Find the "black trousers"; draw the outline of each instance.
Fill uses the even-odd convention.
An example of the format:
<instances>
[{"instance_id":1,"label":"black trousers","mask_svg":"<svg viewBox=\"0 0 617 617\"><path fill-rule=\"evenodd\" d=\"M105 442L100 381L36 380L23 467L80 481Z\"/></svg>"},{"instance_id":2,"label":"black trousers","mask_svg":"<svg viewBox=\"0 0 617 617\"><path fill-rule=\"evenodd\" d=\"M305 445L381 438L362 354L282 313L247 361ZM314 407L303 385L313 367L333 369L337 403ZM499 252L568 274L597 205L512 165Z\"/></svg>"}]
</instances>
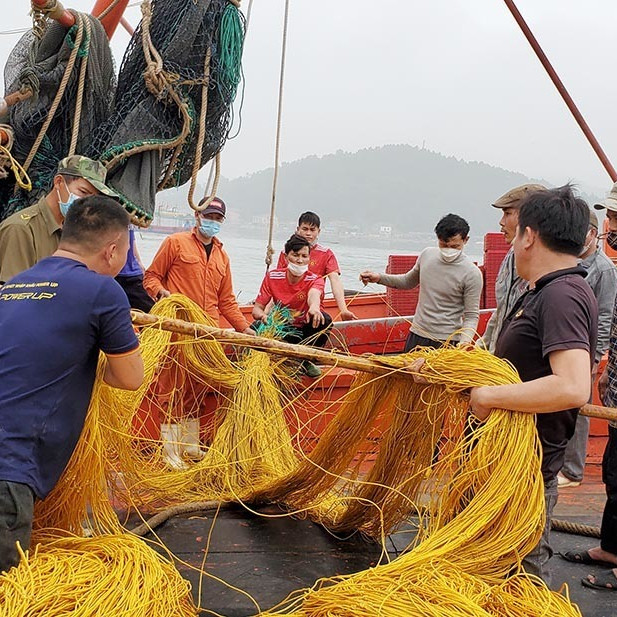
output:
<instances>
[{"instance_id":1,"label":"black trousers","mask_svg":"<svg viewBox=\"0 0 617 617\"><path fill-rule=\"evenodd\" d=\"M441 341L427 338L420 336L414 332L410 331L406 341L404 351L405 353L410 351L416 347L421 346L434 348L438 348L444 345L444 341Z\"/></svg>"},{"instance_id":2,"label":"black trousers","mask_svg":"<svg viewBox=\"0 0 617 617\"><path fill-rule=\"evenodd\" d=\"M602 462L602 479L605 485L607 497L601 525L601 539L600 544L602 549L617 556L617 428L609 425L608 429L609 435Z\"/></svg>"},{"instance_id":3,"label":"black trousers","mask_svg":"<svg viewBox=\"0 0 617 617\"><path fill-rule=\"evenodd\" d=\"M304 324L301 328L287 335L282 339L286 342L293 344L298 344L302 342L308 345L318 347L324 347L328 340L328 333L332 326L332 318L328 313L321 311L325 322L316 329L310 324ZM250 326L256 331L261 322L257 320Z\"/></svg>"},{"instance_id":4,"label":"black trousers","mask_svg":"<svg viewBox=\"0 0 617 617\"><path fill-rule=\"evenodd\" d=\"M147 293L143 286L143 275L138 275L136 276L117 276L115 279L121 286L124 290L128 298L131 308L137 309L147 313L151 309L155 302Z\"/></svg>"},{"instance_id":5,"label":"black trousers","mask_svg":"<svg viewBox=\"0 0 617 617\"><path fill-rule=\"evenodd\" d=\"M23 551L29 549L32 527L34 504L34 494L28 485L7 481L0 481L0 572L7 571L12 567L19 565L20 557L16 544L18 540Z\"/></svg>"}]
</instances>

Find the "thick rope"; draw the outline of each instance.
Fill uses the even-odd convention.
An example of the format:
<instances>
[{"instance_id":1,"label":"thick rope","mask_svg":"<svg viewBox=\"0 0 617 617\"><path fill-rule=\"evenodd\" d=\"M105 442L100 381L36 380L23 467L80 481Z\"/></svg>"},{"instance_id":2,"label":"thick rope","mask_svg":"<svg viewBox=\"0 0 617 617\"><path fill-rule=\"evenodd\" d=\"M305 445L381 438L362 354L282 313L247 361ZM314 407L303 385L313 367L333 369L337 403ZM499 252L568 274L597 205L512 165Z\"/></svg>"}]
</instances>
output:
<instances>
[{"instance_id":1,"label":"thick rope","mask_svg":"<svg viewBox=\"0 0 617 617\"><path fill-rule=\"evenodd\" d=\"M77 33L75 38L74 45L65 68L64 74L53 102L46 119L42 126L23 166L24 171L27 171L39 148L44 138L58 108L71 75L80 50L84 29L83 21L77 21ZM74 12L77 17L80 13Z\"/></svg>"},{"instance_id":2,"label":"thick rope","mask_svg":"<svg viewBox=\"0 0 617 617\"><path fill-rule=\"evenodd\" d=\"M212 201L216 196L220 179L220 152L218 152L215 157L214 162L214 168L211 168L209 177L207 182L205 194L201 206L194 208L198 211L203 211ZM214 180L213 180L211 189L208 193L208 188L211 182L213 170L214 170Z\"/></svg>"},{"instance_id":3,"label":"thick rope","mask_svg":"<svg viewBox=\"0 0 617 617\"><path fill-rule=\"evenodd\" d=\"M44 6L38 6L31 2L31 9L30 13L32 17L32 23L33 21L32 29L34 36L41 41L47 26L47 16L57 10L58 0L48 0Z\"/></svg>"},{"instance_id":4,"label":"thick rope","mask_svg":"<svg viewBox=\"0 0 617 617\"><path fill-rule=\"evenodd\" d=\"M130 531L133 535L143 536L152 531L173 517L189 513L202 512L218 508L225 503L217 501L203 501L183 504L172 506L156 514ZM598 527L567 521L556 519L551 519L551 530L588 537L600 538L600 528Z\"/></svg>"},{"instance_id":5,"label":"thick rope","mask_svg":"<svg viewBox=\"0 0 617 617\"><path fill-rule=\"evenodd\" d=\"M201 105L198 129L198 139L195 148L195 154L188 196L188 202L191 208L196 211L202 211L212 200L214 196L213 194L201 207L195 204L193 198L197 180L197 175L201 167L202 152L206 134L206 119L208 103L208 94L210 75L211 47L208 47L204 60L203 79L201 99ZM218 165L218 153L217 155L217 167Z\"/></svg>"},{"instance_id":6,"label":"thick rope","mask_svg":"<svg viewBox=\"0 0 617 617\"><path fill-rule=\"evenodd\" d=\"M81 117L83 106L83 99L89 55L91 38L91 23L89 17L79 14L77 17L80 27L85 25L86 37L81 64L75 107L74 118L71 141L69 149L68 156L75 154L80 127Z\"/></svg>"},{"instance_id":7,"label":"thick rope","mask_svg":"<svg viewBox=\"0 0 617 617\"><path fill-rule=\"evenodd\" d=\"M12 156L11 151L14 141L14 133L12 127L6 124L0 124L0 179L8 178L9 173L9 169L13 171L17 185L28 192L32 189L31 181L26 172L16 159Z\"/></svg>"},{"instance_id":8,"label":"thick rope","mask_svg":"<svg viewBox=\"0 0 617 617\"><path fill-rule=\"evenodd\" d=\"M156 514L130 531L133 535L142 536L146 535L171 518L179 515L198 512L203 512L220 508L225 502L215 501L206 501L194 502L172 506Z\"/></svg>"},{"instance_id":9,"label":"thick rope","mask_svg":"<svg viewBox=\"0 0 617 617\"><path fill-rule=\"evenodd\" d=\"M280 144L282 109L286 52L289 8L289 0L285 0L285 6L281 60L279 82L276 138L275 147L275 157L271 204L270 213L268 241L265 260L267 271L270 267L274 250L272 246L274 223L276 192L278 179Z\"/></svg>"},{"instance_id":10,"label":"thick rope","mask_svg":"<svg viewBox=\"0 0 617 617\"><path fill-rule=\"evenodd\" d=\"M100 21L104 19L116 6L121 0L113 0L111 4L103 11L96 18Z\"/></svg>"},{"instance_id":11,"label":"thick rope","mask_svg":"<svg viewBox=\"0 0 617 617\"><path fill-rule=\"evenodd\" d=\"M563 532L571 534L597 538L601 537L599 527L593 526L567 521L555 519L551 519L551 529L557 531Z\"/></svg>"}]
</instances>

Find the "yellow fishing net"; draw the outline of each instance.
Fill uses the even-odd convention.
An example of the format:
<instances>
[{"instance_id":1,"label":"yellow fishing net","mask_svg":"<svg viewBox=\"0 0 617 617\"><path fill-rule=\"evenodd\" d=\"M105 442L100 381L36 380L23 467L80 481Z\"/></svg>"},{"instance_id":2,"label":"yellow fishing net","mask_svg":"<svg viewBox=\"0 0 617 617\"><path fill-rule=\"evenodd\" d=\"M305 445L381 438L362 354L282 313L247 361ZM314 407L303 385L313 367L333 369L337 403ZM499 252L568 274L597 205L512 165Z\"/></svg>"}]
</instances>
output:
<instances>
[{"instance_id":1,"label":"yellow fishing net","mask_svg":"<svg viewBox=\"0 0 617 617\"><path fill-rule=\"evenodd\" d=\"M214 340L164 332L148 326L139 334L146 371L145 385L136 393L111 389L98 379L82 438L62 479L47 499L37 504L33 548L22 564L0 578L0 616L27 615L53 617L67 614L68 605L75 615L195 615L189 588L172 565L139 539L124 531L111 504L150 512L192 501L240 502L250 504L277 503L291 513L305 513L333 530L358 530L379 540L405 521L413 520L419 533L406 553L392 562L349 576L318 581L312 589L299 591L271 614L314 616L361 616L581 615L565 596L550 591L542 582L520 574L520 561L538 542L544 523L544 505L537 436L532 415L497 410L480 427L466 424L467 404L464 391L472 386L518 382L513 367L481 350L418 350L402 356L373 358L393 370L385 376L358 374L315 446L307 447L299 436L304 422L296 413L308 397L291 382L285 364L257 351L230 353ZM217 399L206 456L183 471L166 468L161 441L145 433L140 410L158 408L161 422L203 405L207 397ZM203 313L187 299L172 296L154 307L159 316L208 323ZM429 385L417 384L400 374L400 368L423 356ZM153 386L165 371L182 378L182 387L164 391ZM55 591L59 603L31 594L34 585ZM95 537L81 538L85 526ZM98 582L90 589L84 582L89 578Z\"/></svg>"}]
</instances>

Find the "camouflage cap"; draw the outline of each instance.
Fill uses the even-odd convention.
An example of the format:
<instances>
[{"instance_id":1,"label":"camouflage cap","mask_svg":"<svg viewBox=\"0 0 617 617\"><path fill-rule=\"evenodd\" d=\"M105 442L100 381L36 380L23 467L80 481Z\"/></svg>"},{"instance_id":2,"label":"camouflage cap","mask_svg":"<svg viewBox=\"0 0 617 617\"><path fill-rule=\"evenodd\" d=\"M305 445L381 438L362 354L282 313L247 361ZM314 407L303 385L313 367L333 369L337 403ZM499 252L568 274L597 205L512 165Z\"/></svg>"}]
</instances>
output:
<instances>
[{"instance_id":1,"label":"camouflage cap","mask_svg":"<svg viewBox=\"0 0 617 617\"><path fill-rule=\"evenodd\" d=\"M88 181L101 193L118 199L119 195L105 184L107 171L104 165L98 161L79 155L73 155L60 160L58 167L57 174L80 177Z\"/></svg>"},{"instance_id":2,"label":"camouflage cap","mask_svg":"<svg viewBox=\"0 0 617 617\"><path fill-rule=\"evenodd\" d=\"M537 184L525 184L512 189L497 199L492 205L493 207L502 209L507 208L518 207L524 198L529 194L540 191L544 191L547 189L543 185Z\"/></svg>"}]
</instances>

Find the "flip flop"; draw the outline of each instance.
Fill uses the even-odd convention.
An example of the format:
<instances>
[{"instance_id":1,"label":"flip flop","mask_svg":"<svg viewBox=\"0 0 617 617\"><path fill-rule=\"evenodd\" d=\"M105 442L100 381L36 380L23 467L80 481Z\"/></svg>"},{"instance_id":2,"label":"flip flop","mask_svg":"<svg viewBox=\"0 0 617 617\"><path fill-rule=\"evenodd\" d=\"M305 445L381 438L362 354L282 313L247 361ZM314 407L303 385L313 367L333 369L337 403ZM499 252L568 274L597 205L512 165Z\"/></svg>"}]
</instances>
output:
<instances>
[{"instance_id":1,"label":"flip flop","mask_svg":"<svg viewBox=\"0 0 617 617\"><path fill-rule=\"evenodd\" d=\"M582 585L589 588L602 590L617 591L617 578L611 569L596 575L589 575L594 577L594 582L592 582L587 578L581 579Z\"/></svg>"},{"instance_id":2,"label":"flip flop","mask_svg":"<svg viewBox=\"0 0 617 617\"><path fill-rule=\"evenodd\" d=\"M562 558L570 562L582 564L587 565L600 565L600 566L613 568L617 567L617 564L600 560L593 559L590 555L588 551L571 551L564 553L558 553Z\"/></svg>"}]
</instances>

